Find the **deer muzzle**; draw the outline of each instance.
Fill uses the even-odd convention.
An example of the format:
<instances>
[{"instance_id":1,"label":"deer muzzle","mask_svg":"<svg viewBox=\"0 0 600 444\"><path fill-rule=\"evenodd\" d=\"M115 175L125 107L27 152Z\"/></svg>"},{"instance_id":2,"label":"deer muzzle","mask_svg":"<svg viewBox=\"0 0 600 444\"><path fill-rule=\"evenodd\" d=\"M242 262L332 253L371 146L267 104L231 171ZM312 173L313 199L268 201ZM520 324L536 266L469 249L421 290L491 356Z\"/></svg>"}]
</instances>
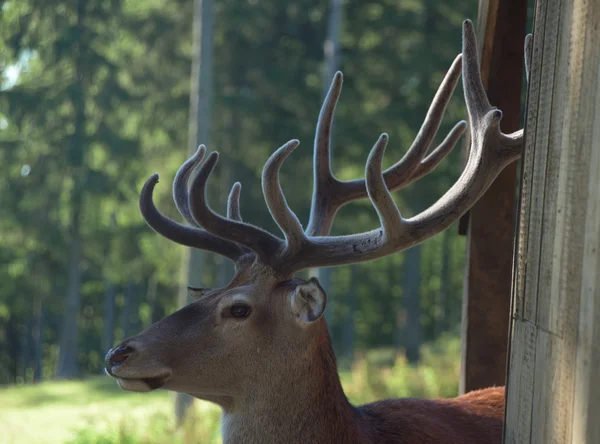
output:
<instances>
[{"instance_id":1,"label":"deer muzzle","mask_svg":"<svg viewBox=\"0 0 600 444\"><path fill-rule=\"evenodd\" d=\"M105 372L110 376L116 379L119 386L125 390L139 392L148 392L162 387L170 377L171 370L152 359L147 359L144 357L143 348L135 343L127 341L108 351L105 358Z\"/></svg>"}]
</instances>

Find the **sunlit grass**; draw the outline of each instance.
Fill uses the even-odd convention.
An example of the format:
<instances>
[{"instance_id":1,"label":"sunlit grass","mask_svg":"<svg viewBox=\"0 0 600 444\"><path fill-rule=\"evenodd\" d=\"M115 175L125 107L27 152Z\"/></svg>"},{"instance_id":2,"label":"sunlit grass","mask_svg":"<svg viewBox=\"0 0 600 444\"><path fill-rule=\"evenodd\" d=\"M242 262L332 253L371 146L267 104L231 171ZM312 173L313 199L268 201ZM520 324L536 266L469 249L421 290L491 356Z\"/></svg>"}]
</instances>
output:
<instances>
[{"instance_id":1,"label":"sunlit grass","mask_svg":"<svg viewBox=\"0 0 600 444\"><path fill-rule=\"evenodd\" d=\"M173 397L169 392L160 391L139 394L122 391L107 377L95 377L80 381L47 382L40 384L0 389L0 442L8 444L60 443L83 444L186 444L191 443L214 444L220 443L219 421L220 409L208 403L195 402L193 413L183 427L177 430L173 416ZM417 366L410 366L402 354L396 355L393 350L379 350L368 353L357 360L349 371L341 371L341 378L348 397L355 405L392 397L449 397L457 395L459 374L459 340L453 337L443 337L434 343L423 347L421 363Z\"/></svg>"},{"instance_id":2,"label":"sunlit grass","mask_svg":"<svg viewBox=\"0 0 600 444\"><path fill-rule=\"evenodd\" d=\"M119 422L126 414L130 422L143 421L154 412L169 411L169 394L165 392L155 392L147 394L133 394L122 391L107 377L98 377L80 381L48 382L36 385L21 386L0 390L0 433L7 444L18 443L63 443L74 437L74 430L89 427L91 423L97 428Z\"/></svg>"}]
</instances>

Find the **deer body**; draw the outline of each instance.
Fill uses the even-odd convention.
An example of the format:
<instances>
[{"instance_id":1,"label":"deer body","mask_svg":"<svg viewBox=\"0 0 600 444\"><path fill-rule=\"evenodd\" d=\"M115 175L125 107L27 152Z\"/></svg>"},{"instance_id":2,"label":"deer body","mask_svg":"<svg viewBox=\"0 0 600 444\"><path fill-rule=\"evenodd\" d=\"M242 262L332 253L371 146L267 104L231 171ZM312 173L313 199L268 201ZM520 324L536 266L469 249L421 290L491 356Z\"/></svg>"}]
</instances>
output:
<instances>
[{"instance_id":1,"label":"deer body","mask_svg":"<svg viewBox=\"0 0 600 444\"><path fill-rule=\"evenodd\" d=\"M495 444L501 441L504 398L504 388L491 388L444 400L395 399L354 407L348 402L341 385L325 319L326 295L316 279L302 280L294 273L307 268L363 262L385 256L424 241L457 221L484 193L504 167L520 155L523 131L504 135L499 128L501 113L489 104L479 76L475 37L472 22L463 22L463 54L456 58L434 99L419 134L405 156L388 170L382 171L382 159L388 139L383 133L368 156L364 180L338 181L330 170L329 137L333 115L342 85L341 72L335 76L317 122L314 159L314 189L309 222L305 230L287 204L279 183L279 167L299 144L294 139L281 147L269 158L263 170L262 189L269 211L284 234L284 239L242 221L239 208L240 183L234 184L229 198L226 218L212 211L206 200L206 184L219 156L213 151L201 165L206 149L202 146L177 172L173 185L173 197L178 210L190 225L183 225L165 216L156 209L151 195L159 177L154 174L143 187L139 207L148 224L157 232L177 243L218 253L234 262L236 272L230 283L222 289L189 288L196 300L107 352L105 370L126 391L150 391L160 388L185 393L216 403L223 409L223 443L310 443ZM435 205L410 219L403 219L389 192L413 182L432 170L452 149L468 125L460 121L439 146L427 154L461 71L471 130L469 160L461 177ZM337 210L350 201L369 197L380 219L380 229L346 236L328 236ZM196 167L199 173L189 180Z\"/></svg>"}]
</instances>

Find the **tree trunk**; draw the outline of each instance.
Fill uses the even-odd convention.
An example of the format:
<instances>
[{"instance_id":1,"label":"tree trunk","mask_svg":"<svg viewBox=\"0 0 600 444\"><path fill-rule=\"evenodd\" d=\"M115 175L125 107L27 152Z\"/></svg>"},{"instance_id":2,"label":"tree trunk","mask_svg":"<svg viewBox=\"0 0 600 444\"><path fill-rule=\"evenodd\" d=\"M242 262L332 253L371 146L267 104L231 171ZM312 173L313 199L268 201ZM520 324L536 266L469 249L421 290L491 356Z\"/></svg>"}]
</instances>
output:
<instances>
[{"instance_id":1,"label":"tree trunk","mask_svg":"<svg viewBox=\"0 0 600 444\"><path fill-rule=\"evenodd\" d=\"M80 309L80 294L81 280L80 267L82 243L79 232L80 211L81 201L71 203L76 207L72 211L72 225L71 248L69 259L68 282L67 298L64 310L64 316L62 334L61 338L57 376L59 378L71 378L77 376L78 372L77 350L78 346L78 327L77 323Z\"/></svg>"},{"instance_id":2,"label":"tree trunk","mask_svg":"<svg viewBox=\"0 0 600 444\"><path fill-rule=\"evenodd\" d=\"M34 345L33 382L40 382L42 379L43 346L43 331L44 325L43 298L40 294L35 300L34 311L34 323L33 327Z\"/></svg>"},{"instance_id":3,"label":"tree trunk","mask_svg":"<svg viewBox=\"0 0 600 444\"><path fill-rule=\"evenodd\" d=\"M104 324L103 341L103 349L107 351L114 345L114 312L116 289L114 284L107 278L105 278L104 307L104 313L103 320Z\"/></svg>"},{"instance_id":4,"label":"tree trunk","mask_svg":"<svg viewBox=\"0 0 600 444\"><path fill-rule=\"evenodd\" d=\"M23 334L22 369L23 381L27 384L27 374L31 364L31 359L33 354L33 350L34 344L32 335L33 331L33 301L34 297L32 297L31 312L27 316L25 322L25 328Z\"/></svg>"},{"instance_id":5,"label":"tree trunk","mask_svg":"<svg viewBox=\"0 0 600 444\"><path fill-rule=\"evenodd\" d=\"M164 317L163 309L162 311L157 297L158 293L158 281L154 274L148 279L147 301L148 300L150 306L151 314L150 325L153 324ZM145 328L149 325L145 325L143 327Z\"/></svg>"},{"instance_id":6,"label":"tree trunk","mask_svg":"<svg viewBox=\"0 0 600 444\"><path fill-rule=\"evenodd\" d=\"M20 341L18 335L18 323L15 316L11 315L8 320L6 331L6 341L8 345L9 366L10 368L9 374L10 374L14 383L18 383L18 365L19 351Z\"/></svg>"},{"instance_id":7,"label":"tree trunk","mask_svg":"<svg viewBox=\"0 0 600 444\"><path fill-rule=\"evenodd\" d=\"M342 0L330 0L329 5L329 10L327 36L324 46L325 67L324 71L323 90L322 96L325 97L328 91L332 79L335 73L339 68L339 40L342 17Z\"/></svg>"},{"instance_id":8,"label":"tree trunk","mask_svg":"<svg viewBox=\"0 0 600 444\"><path fill-rule=\"evenodd\" d=\"M209 131L211 123L213 74L212 67L214 14L213 9L213 0L194 0L193 35L193 48L191 78L190 113L188 147L188 153L193 154L200 143L209 144ZM178 297L178 302L181 307L189 302L187 285L202 286L202 275L204 259L203 251L186 249L183 260L183 270L184 274ZM193 402L193 398L187 394L177 393L175 397L175 414L178 425L182 424L185 419L186 413Z\"/></svg>"},{"instance_id":9,"label":"tree trunk","mask_svg":"<svg viewBox=\"0 0 600 444\"><path fill-rule=\"evenodd\" d=\"M57 378L71 378L77 376L78 372L77 350L78 346L78 319L80 307L80 301L82 246L83 242L80 234L81 216L83 205L83 186L85 175L84 166L85 130L84 69L81 51L83 28L84 9L85 1L79 0L77 4L77 21L76 32L80 38L75 55L75 76L76 82L73 89L72 100L75 112L74 125L74 131L69 148L69 159L71 163L73 179L73 185L71 194L70 223L70 249L68 267L68 282L63 324L59 355L57 374Z\"/></svg>"},{"instance_id":10,"label":"tree trunk","mask_svg":"<svg viewBox=\"0 0 600 444\"><path fill-rule=\"evenodd\" d=\"M335 73L339 68L339 41L340 29L342 18L342 0L330 0L329 5L329 10L327 36L324 46L324 55L325 63L323 75L323 87L322 98L326 96L332 79ZM328 324L332 325L334 309L334 302L330 290L332 268L309 269L309 276L317 278L323 288L328 294L328 306L325 315ZM330 150L333 155L333 128L332 130L330 144Z\"/></svg>"},{"instance_id":11,"label":"tree trunk","mask_svg":"<svg viewBox=\"0 0 600 444\"><path fill-rule=\"evenodd\" d=\"M124 304L125 302L122 319L122 327L124 334L125 338L131 336L135 330L134 321L134 308L136 304L135 297L135 284L130 280L128 280L125 289L124 300Z\"/></svg>"},{"instance_id":12,"label":"tree trunk","mask_svg":"<svg viewBox=\"0 0 600 444\"><path fill-rule=\"evenodd\" d=\"M449 265L450 259L450 230L445 230L442 236L442 246L441 283L439 292L438 305L440 308L440 315L436 324L436 334L438 335L448 329L448 319L449 315L448 310L449 303L448 303L450 287L450 269Z\"/></svg>"},{"instance_id":13,"label":"tree trunk","mask_svg":"<svg viewBox=\"0 0 600 444\"><path fill-rule=\"evenodd\" d=\"M357 283L355 277L357 273L357 265L354 264L349 267L350 269L349 288L347 296L347 312L344 320L342 332L343 344L343 352L345 357L351 362L354 360L354 351L355 331L354 314L356 310L356 285Z\"/></svg>"},{"instance_id":14,"label":"tree trunk","mask_svg":"<svg viewBox=\"0 0 600 444\"><path fill-rule=\"evenodd\" d=\"M422 336L420 318L421 314L420 299L420 274L421 244L406 250L404 269L404 301L406 309L406 321L404 333L404 341L408 361L412 363L418 362L420 358L420 349Z\"/></svg>"},{"instance_id":15,"label":"tree trunk","mask_svg":"<svg viewBox=\"0 0 600 444\"><path fill-rule=\"evenodd\" d=\"M103 266L104 282L105 289L104 294L103 321L103 349L106 351L113 347L114 341L114 318L115 306L116 288L109 276L108 271L111 267L111 254L110 243L108 243L104 252L104 262ZM116 228L116 212L111 212L111 229Z\"/></svg>"}]
</instances>

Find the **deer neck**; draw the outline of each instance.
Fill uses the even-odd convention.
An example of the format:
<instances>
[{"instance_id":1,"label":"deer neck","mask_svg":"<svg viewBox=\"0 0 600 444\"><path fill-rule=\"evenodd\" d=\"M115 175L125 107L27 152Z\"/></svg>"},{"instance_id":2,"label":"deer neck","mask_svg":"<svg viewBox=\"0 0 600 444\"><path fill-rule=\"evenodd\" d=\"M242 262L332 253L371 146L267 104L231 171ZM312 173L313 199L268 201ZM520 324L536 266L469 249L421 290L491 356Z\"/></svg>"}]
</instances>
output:
<instances>
[{"instance_id":1,"label":"deer neck","mask_svg":"<svg viewBox=\"0 0 600 444\"><path fill-rule=\"evenodd\" d=\"M358 411L350 404L345 395L338 376L336 361L325 325L325 332L323 341L303 360L303 368L296 368L279 381L271 381L266 391L263 387L260 393L255 393L230 408L224 407L222 430L224 444L258 443L265 444L286 442L290 444L301 443L351 443L358 442Z\"/></svg>"}]
</instances>

